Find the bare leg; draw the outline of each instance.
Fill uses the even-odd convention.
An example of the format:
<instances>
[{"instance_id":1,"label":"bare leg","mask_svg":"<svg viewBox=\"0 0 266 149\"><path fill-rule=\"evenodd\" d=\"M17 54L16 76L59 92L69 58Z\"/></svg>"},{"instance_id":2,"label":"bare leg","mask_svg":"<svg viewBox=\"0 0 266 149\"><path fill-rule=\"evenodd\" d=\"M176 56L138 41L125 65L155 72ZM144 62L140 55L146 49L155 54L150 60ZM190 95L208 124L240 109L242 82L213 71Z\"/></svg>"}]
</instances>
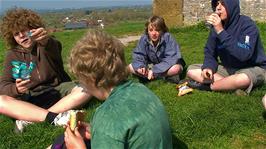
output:
<instances>
[{"instance_id":1,"label":"bare leg","mask_svg":"<svg viewBox=\"0 0 266 149\"><path fill-rule=\"evenodd\" d=\"M265 111L266 109L266 93L262 99L262 103L264 107Z\"/></svg>"},{"instance_id":2,"label":"bare leg","mask_svg":"<svg viewBox=\"0 0 266 149\"><path fill-rule=\"evenodd\" d=\"M180 74L182 72L182 68L180 64L176 64L174 65L168 70L166 75L168 76L172 76Z\"/></svg>"},{"instance_id":3,"label":"bare leg","mask_svg":"<svg viewBox=\"0 0 266 149\"><path fill-rule=\"evenodd\" d=\"M48 109L50 111L55 113L59 113L64 112L71 109L75 108L84 104L87 102L88 102L91 97L91 95L90 95L86 92L84 88L80 87L74 87L71 92L71 93L64 97L60 100L54 105Z\"/></svg>"},{"instance_id":4,"label":"bare leg","mask_svg":"<svg viewBox=\"0 0 266 149\"><path fill-rule=\"evenodd\" d=\"M231 90L242 89L246 88L250 85L251 81L246 74L242 73L240 74L235 74L224 78L214 82L215 83L211 84L211 89L217 91L222 91Z\"/></svg>"},{"instance_id":5,"label":"bare leg","mask_svg":"<svg viewBox=\"0 0 266 149\"><path fill-rule=\"evenodd\" d=\"M27 102L21 101L9 96L3 95L1 95L0 98L0 113L11 117L17 119L35 122L40 122L44 121L48 112L47 110L34 105Z\"/></svg>"},{"instance_id":6,"label":"bare leg","mask_svg":"<svg viewBox=\"0 0 266 149\"><path fill-rule=\"evenodd\" d=\"M189 77L191 79L201 83L206 83L211 81L207 80L204 80L201 74L202 70L200 69L191 69L193 70L189 70L187 73L187 77ZM224 77L216 73L214 75L214 82L215 82L224 78Z\"/></svg>"},{"instance_id":7,"label":"bare leg","mask_svg":"<svg viewBox=\"0 0 266 149\"><path fill-rule=\"evenodd\" d=\"M215 91L224 91L231 90L242 89L247 88L250 84L251 82L247 75L243 73L241 74L236 74L226 77L224 77L216 73L214 75L214 80L212 84L211 85L211 89ZM207 81L206 79L205 81L201 75L201 69L192 69L187 72L187 76L192 79L198 82L202 83L206 83Z\"/></svg>"},{"instance_id":8,"label":"bare leg","mask_svg":"<svg viewBox=\"0 0 266 149\"><path fill-rule=\"evenodd\" d=\"M129 73L136 74L137 74L133 68L132 64L129 64L128 67L129 71L131 72Z\"/></svg>"}]
</instances>

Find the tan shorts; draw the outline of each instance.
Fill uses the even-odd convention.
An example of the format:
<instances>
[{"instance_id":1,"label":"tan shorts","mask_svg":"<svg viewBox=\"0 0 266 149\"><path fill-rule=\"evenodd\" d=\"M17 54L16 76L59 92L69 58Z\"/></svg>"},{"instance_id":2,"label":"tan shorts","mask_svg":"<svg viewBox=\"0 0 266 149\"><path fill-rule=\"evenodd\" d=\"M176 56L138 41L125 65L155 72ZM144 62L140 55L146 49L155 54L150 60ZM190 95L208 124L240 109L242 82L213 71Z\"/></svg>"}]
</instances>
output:
<instances>
[{"instance_id":1,"label":"tan shorts","mask_svg":"<svg viewBox=\"0 0 266 149\"><path fill-rule=\"evenodd\" d=\"M247 75L251 81L250 85L249 86L245 91L248 93L253 89L251 88L264 84L262 83L266 83L266 70L262 68L257 66L253 67L246 68L242 69L238 69L226 68L224 66L220 65L218 65L217 73L222 76L225 77L235 74L239 74L243 73ZM201 69L202 65L203 64L193 64L189 66L187 70L197 69Z\"/></svg>"}]
</instances>

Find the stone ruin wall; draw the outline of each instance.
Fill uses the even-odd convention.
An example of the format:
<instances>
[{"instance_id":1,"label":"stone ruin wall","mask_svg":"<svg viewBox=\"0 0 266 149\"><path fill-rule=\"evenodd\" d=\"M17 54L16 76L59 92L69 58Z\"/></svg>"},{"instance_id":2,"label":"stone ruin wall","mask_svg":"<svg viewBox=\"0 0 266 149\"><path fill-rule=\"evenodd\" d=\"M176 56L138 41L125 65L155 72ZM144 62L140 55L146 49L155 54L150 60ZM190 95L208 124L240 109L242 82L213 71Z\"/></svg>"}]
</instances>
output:
<instances>
[{"instance_id":1,"label":"stone ruin wall","mask_svg":"<svg viewBox=\"0 0 266 149\"><path fill-rule=\"evenodd\" d=\"M166 22L169 27L174 27L184 25L189 25L198 23L200 21L204 20L206 13L211 12L211 1L209 0L153 0L153 14L159 15L165 18ZM254 20L264 22L266 22L266 0L240 0L241 14L243 14L249 16Z\"/></svg>"},{"instance_id":2,"label":"stone ruin wall","mask_svg":"<svg viewBox=\"0 0 266 149\"><path fill-rule=\"evenodd\" d=\"M153 0L153 13L154 15L158 15L164 18L166 23L168 27L182 26L183 24L183 15L182 11L183 5L183 0Z\"/></svg>"}]
</instances>

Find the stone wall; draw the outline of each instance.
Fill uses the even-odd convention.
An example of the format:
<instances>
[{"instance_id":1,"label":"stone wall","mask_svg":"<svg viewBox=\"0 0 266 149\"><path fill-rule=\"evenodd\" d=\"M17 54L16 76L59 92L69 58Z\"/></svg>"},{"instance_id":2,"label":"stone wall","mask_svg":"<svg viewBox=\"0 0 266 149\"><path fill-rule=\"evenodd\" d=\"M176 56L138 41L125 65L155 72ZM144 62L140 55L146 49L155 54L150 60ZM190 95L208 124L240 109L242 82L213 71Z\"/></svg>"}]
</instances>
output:
<instances>
[{"instance_id":1,"label":"stone wall","mask_svg":"<svg viewBox=\"0 0 266 149\"><path fill-rule=\"evenodd\" d=\"M199 21L204 20L204 16L205 16L207 12L211 12L211 1L209 0L184 0L183 10L184 20L184 25L188 25L197 23ZM259 21L266 22L266 0L240 0L241 14L243 14L249 16L254 20Z\"/></svg>"},{"instance_id":2,"label":"stone wall","mask_svg":"<svg viewBox=\"0 0 266 149\"><path fill-rule=\"evenodd\" d=\"M183 16L182 12L183 4L183 0L153 0L153 13L154 15L158 15L164 18L166 23L168 27L172 27L181 26L183 25Z\"/></svg>"},{"instance_id":3,"label":"stone wall","mask_svg":"<svg viewBox=\"0 0 266 149\"><path fill-rule=\"evenodd\" d=\"M168 27L174 27L178 26L195 24L199 22L200 21L204 20L205 15L209 12L212 12L211 7L211 0L153 0L153 14L158 15L164 17L165 20ZM266 22L266 0L240 0L241 13L251 17L254 20L259 21Z\"/></svg>"}]
</instances>

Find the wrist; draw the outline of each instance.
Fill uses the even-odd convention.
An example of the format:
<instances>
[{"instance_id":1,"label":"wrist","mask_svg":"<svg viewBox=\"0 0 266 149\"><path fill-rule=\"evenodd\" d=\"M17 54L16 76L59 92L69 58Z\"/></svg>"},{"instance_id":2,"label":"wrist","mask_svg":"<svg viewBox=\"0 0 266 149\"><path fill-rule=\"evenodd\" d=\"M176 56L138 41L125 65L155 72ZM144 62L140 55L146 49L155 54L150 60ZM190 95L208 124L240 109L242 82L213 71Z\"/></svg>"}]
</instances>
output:
<instances>
[{"instance_id":1,"label":"wrist","mask_svg":"<svg viewBox=\"0 0 266 149\"><path fill-rule=\"evenodd\" d=\"M216 30L216 32L218 35L225 29L219 29L221 30Z\"/></svg>"}]
</instances>

